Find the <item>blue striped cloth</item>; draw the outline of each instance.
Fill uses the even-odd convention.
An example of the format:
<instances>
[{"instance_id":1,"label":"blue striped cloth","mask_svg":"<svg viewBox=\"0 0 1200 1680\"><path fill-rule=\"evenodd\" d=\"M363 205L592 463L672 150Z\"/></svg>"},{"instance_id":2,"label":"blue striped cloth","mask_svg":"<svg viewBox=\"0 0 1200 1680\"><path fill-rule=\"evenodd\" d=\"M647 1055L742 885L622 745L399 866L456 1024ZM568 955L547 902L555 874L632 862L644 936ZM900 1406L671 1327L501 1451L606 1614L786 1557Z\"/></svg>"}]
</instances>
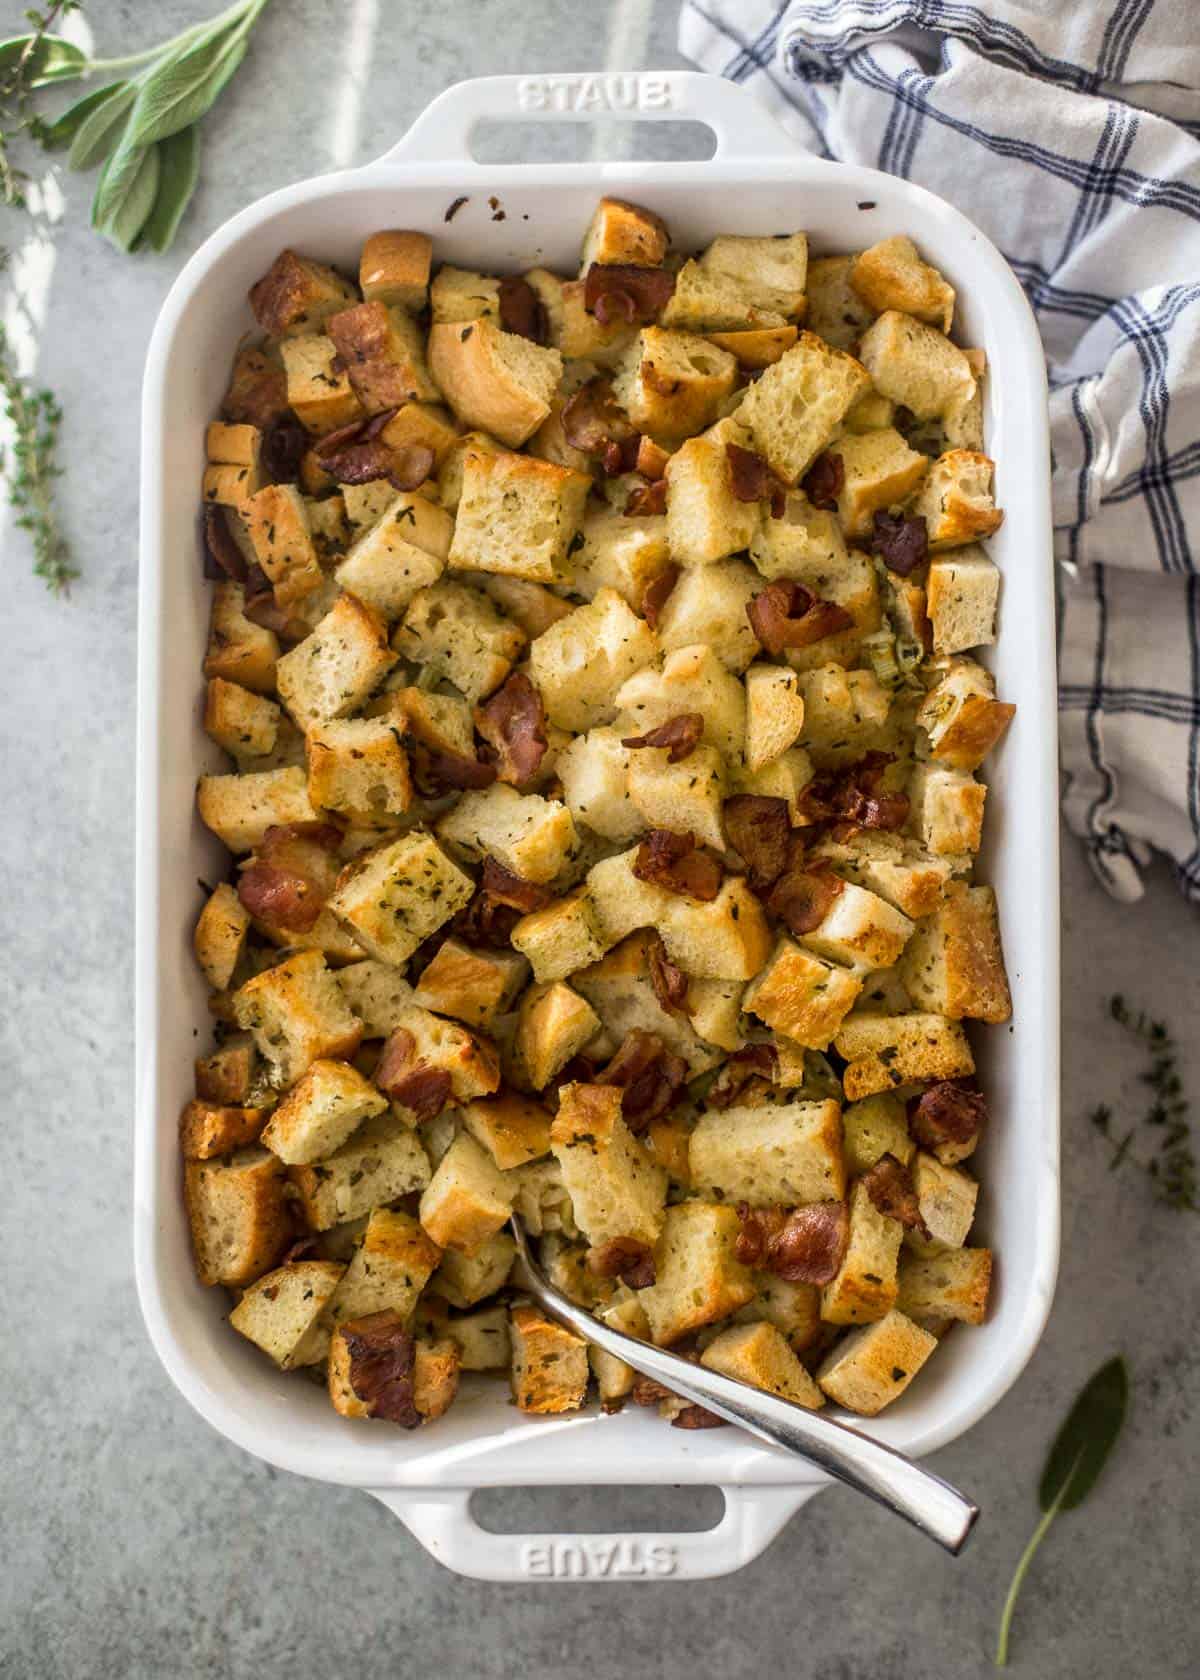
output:
<instances>
[{"instance_id":1,"label":"blue striped cloth","mask_svg":"<svg viewBox=\"0 0 1200 1680\"><path fill-rule=\"evenodd\" d=\"M1200 533L1200 14L1196 0L993 0L981 6L936 0L683 0L680 49L705 67L753 88L804 148L917 181L963 209L1004 252L1025 288L1040 323L1050 378L1056 548L1061 571L1060 698L1065 813L1112 894L1137 899L1153 850L1167 855L1187 896L1200 902L1200 592L1190 533Z\"/></svg>"}]
</instances>

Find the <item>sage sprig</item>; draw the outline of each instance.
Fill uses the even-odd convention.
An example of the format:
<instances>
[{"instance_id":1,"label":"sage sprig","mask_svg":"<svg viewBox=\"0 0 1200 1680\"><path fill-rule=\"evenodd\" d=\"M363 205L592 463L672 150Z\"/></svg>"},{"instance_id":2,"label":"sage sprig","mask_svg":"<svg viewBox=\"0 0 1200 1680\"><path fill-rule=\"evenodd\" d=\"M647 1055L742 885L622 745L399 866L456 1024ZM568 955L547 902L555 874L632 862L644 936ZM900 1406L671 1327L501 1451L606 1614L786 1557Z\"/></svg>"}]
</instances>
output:
<instances>
[{"instance_id":1,"label":"sage sprig","mask_svg":"<svg viewBox=\"0 0 1200 1680\"><path fill-rule=\"evenodd\" d=\"M995 1663L1006 1667L1011 1626L1019 1592L1032 1560L1057 1515L1077 1508L1093 1489L1122 1429L1128 1407L1128 1374L1123 1358L1116 1356L1099 1369L1081 1391L1054 1440L1039 1483L1038 1496L1042 1516L1018 1562L1002 1611Z\"/></svg>"}]
</instances>

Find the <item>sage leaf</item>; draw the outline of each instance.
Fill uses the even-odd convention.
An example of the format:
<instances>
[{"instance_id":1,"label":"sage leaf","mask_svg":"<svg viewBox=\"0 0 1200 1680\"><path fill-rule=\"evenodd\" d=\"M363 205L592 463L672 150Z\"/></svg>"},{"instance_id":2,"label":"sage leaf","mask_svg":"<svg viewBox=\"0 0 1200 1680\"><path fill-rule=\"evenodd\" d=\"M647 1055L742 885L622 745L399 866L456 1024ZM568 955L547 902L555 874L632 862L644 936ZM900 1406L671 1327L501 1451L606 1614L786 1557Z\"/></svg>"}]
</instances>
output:
<instances>
[{"instance_id":1,"label":"sage leaf","mask_svg":"<svg viewBox=\"0 0 1200 1680\"><path fill-rule=\"evenodd\" d=\"M126 83L117 82L94 90L67 108L58 119L42 128L39 135L42 145L48 150L56 150L75 143L80 133L91 120L108 106L107 122L114 122L113 102L125 89Z\"/></svg>"},{"instance_id":2,"label":"sage leaf","mask_svg":"<svg viewBox=\"0 0 1200 1680\"><path fill-rule=\"evenodd\" d=\"M88 57L81 49L62 37L45 34L40 38L27 63L24 77L25 85L31 90L80 77L84 72L88 63ZM27 34L0 41L0 73L17 64L33 37Z\"/></svg>"},{"instance_id":3,"label":"sage leaf","mask_svg":"<svg viewBox=\"0 0 1200 1680\"><path fill-rule=\"evenodd\" d=\"M83 120L71 144L67 160L69 167L76 170L90 169L107 158L119 142L126 116L136 96L136 90L131 84L122 84L117 93L89 113Z\"/></svg>"},{"instance_id":4,"label":"sage leaf","mask_svg":"<svg viewBox=\"0 0 1200 1680\"><path fill-rule=\"evenodd\" d=\"M142 84L129 124L130 140L137 145L148 145L189 127L208 111L243 60L248 46L244 33L230 38L223 34L200 40L178 57L162 65Z\"/></svg>"},{"instance_id":5,"label":"sage leaf","mask_svg":"<svg viewBox=\"0 0 1200 1680\"><path fill-rule=\"evenodd\" d=\"M99 214L99 204L108 180L124 150L123 146L106 165L98 186L93 208L93 223L103 235L127 253L133 250L154 205L160 172L160 161L157 147L133 150L125 156L136 160L136 167L125 165L121 177L125 183L119 197L110 192L108 206L103 214Z\"/></svg>"},{"instance_id":6,"label":"sage leaf","mask_svg":"<svg viewBox=\"0 0 1200 1680\"><path fill-rule=\"evenodd\" d=\"M1042 1516L1018 1563L1003 1606L995 1662L1001 1668L1007 1664L1009 1638L1017 1597L1033 1557L1058 1513L1076 1509L1092 1490L1120 1435L1128 1409L1128 1373L1123 1358L1116 1356L1099 1369L1083 1388L1054 1439L1039 1483L1038 1496Z\"/></svg>"},{"instance_id":7,"label":"sage leaf","mask_svg":"<svg viewBox=\"0 0 1200 1680\"><path fill-rule=\"evenodd\" d=\"M159 164L159 179L153 207L142 231L141 242L158 252L166 251L173 241L180 222L197 183L200 151L198 130L194 126L181 131L158 144Z\"/></svg>"}]
</instances>

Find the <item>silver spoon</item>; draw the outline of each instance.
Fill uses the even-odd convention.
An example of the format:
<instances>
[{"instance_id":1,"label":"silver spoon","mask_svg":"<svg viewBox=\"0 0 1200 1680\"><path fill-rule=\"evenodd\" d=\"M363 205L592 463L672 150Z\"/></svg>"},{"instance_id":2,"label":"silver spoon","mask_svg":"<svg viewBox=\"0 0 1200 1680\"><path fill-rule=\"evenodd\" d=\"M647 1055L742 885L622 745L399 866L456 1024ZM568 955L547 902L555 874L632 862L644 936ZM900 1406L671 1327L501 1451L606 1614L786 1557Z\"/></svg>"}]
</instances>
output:
<instances>
[{"instance_id":1,"label":"silver spoon","mask_svg":"<svg viewBox=\"0 0 1200 1680\"><path fill-rule=\"evenodd\" d=\"M900 1516L955 1555L962 1549L979 1514L979 1508L936 1474L856 1429L765 1391L693 1363L679 1355L637 1339L604 1324L574 1303L547 1280L533 1259L520 1221L515 1214L510 1222L518 1250L514 1280L546 1310L588 1340L689 1401L804 1459Z\"/></svg>"}]
</instances>

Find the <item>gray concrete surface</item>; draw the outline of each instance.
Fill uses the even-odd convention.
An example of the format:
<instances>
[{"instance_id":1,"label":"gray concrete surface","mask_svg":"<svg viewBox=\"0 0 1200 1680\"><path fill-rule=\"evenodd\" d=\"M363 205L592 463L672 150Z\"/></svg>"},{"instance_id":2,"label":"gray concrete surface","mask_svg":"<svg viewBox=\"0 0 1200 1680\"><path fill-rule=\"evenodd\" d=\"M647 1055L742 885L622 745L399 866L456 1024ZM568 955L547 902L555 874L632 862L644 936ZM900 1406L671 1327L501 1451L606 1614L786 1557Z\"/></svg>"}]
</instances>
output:
<instances>
[{"instance_id":1,"label":"gray concrete surface","mask_svg":"<svg viewBox=\"0 0 1200 1680\"><path fill-rule=\"evenodd\" d=\"M465 1583L441 1571L369 1497L276 1474L214 1437L174 1393L144 1338L130 1274L132 820L138 396L144 348L158 303L188 251L235 209L279 183L381 151L444 84L473 72L673 63L674 0L628 0L622 5L548 3L276 0L220 113L206 125L203 185L169 259L119 258L86 229L90 182L62 177L65 202L49 255L24 256L39 301L38 370L67 404L61 498L85 574L68 604L53 604L29 575L23 539L3 533L5 656L0 665L0 759L3 765L0 1040L6 1090L0 1196L0 1259L7 1323L0 1356L0 1674L7 1680L159 1680L163 1675L263 1680L333 1672L545 1677L565 1670L677 1677L776 1672L834 1680L949 1680L986 1673L1000 1596L1035 1515L1034 1489L1045 1448L1066 1402L1105 1355L1123 1348L1135 1374L1135 1403L1127 1437L1089 1508L1060 1522L1027 1585L1014 1644L1014 1672L1050 1680L1135 1673L1168 1680L1195 1672L1197 1563L1195 1283L1200 1223L1155 1207L1140 1176L1110 1175L1085 1113L1100 1098L1137 1102L1137 1063L1104 1020L1103 999L1117 987L1168 1017L1186 1041L1191 1087L1200 1089L1198 921L1162 877L1136 909L1110 904L1068 839L1065 875L1065 1204L1062 1278L1048 1333L1025 1375L994 1413L935 1462L979 1498L987 1514L967 1557L955 1564L847 1494L831 1491L809 1506L765 1556L737 1577L695 1586L497 1589ZM560 1516L599 1528L696 1513L692 1495L638 1493L497 1496L490 1509L514 1528ZM205 10L201 0L164 0L154 7L97 0L86 11L106 51L127 50ZM6 213L0 241L18 247L30 226ZM0 34L17 27L18 6L5 0Z\"/></svg>"}]
</instances>

